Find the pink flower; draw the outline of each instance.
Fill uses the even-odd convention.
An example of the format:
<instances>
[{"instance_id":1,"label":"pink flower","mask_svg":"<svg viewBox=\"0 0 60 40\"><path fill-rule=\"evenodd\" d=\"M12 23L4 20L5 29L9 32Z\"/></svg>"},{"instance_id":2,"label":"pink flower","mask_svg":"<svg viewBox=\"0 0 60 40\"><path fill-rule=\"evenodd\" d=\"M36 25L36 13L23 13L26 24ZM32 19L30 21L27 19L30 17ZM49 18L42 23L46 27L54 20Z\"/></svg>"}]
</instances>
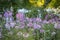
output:
<instances>
[{"instance_id":1,"label":"pink flower","mask_svg":"<svg viewBox=\"0 0 60 40\"><path fill-rule=\"evenodd\" d=\"M20 19L20 14L18 14L20 13L16 14L16 18L19 19Z\"/></svg>"},{"instance_id":2,"label":"pink flower","mask_svg":"<svg viewBox=\"0 0 60 40\"><path fill-rule=\"evenodd\" d=\"M25 17L23 13L17 13L16 16L16 18L20 20L21 22L24 21L25 21Z\"/></svg>"}]
</instances>

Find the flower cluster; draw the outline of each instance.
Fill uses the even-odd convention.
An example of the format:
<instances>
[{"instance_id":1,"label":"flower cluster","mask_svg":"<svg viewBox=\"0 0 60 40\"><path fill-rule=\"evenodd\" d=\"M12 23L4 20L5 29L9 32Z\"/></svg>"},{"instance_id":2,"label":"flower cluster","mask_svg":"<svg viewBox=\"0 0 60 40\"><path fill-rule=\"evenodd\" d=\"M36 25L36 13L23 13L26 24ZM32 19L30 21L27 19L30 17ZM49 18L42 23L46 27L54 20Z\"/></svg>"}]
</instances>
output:
<instances>
[{"instance_id":1,"label":"flower cluster","mask_svg":"<svg viewBox=\"0 0 60 40\"><path fill-rule=\"evenodd\" d=\"M22 12L18 12L16 15L16 20L10 20L13 19L12 12L8 11L10 12L5 12L4 15L5 21L6 21L4 25L5 30L1 30L4 32L7 32L2 34L3 35L2 39L3 37L3 40L10 40L8 39L13 40L51 40L49 39L54 40L56 34L56 30L59 30L60 29L60 25L59 18L58 17L53 15L54 14L46 15L46 16L44 20L42 20L42 19L38 17L34 18L29 18L25 16ZM49 15L51 18L50 17L48 21L48 19ZM0 34L1 34L1 33L0 32ZM53 37L54 37L54 38L53 39Z\"/></svg>"}]
</instances>

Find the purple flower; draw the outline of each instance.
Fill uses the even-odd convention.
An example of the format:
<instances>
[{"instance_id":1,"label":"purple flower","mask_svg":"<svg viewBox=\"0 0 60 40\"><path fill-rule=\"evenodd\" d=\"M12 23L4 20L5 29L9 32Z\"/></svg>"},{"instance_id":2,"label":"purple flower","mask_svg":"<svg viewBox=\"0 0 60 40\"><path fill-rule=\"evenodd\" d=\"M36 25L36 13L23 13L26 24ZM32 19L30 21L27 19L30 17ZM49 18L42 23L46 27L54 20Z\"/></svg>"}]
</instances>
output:
<instances>
[{"instance_id":1,"label":"purple flower","mask_svg":"<svg viewBox=\"0 0 60 40\"><path fill-rule=\"evenodd\" d=\"M45 17L46 21L47 20L49 16L48 13Z\"/></svg>"},{"instance_id":2,"label":"purple flower","mask_svg":"<svg viewBox=\"0 0 60 40\"><path fill-rule=\"evenodd\" d=\"M4 17L8 17L9 16L7 11L6 13L5 11L4 16Z\"/></svg>"},{"instance_id":3,"label":"purple flower","mask_svg":"<svg viewBox=\"0 0 60 40\"><path fill-rule=\"evenodd\" d=\"M39 18L36 18L37 23L38 22L39 22L43 21Z\"/></svg>"},{"instance_id":4,"label":"purple flower","mask_svg":"<svg viewBox=\"0 0 60 40\"><path fill-rule=\"evenodd\" d=\"M23 29L24 27L24 26L23 24L22 26L19 27Z\"/></svg>"},{"instance_id":5,"label":"purple flower","mask_svg":"<svg viewBox=\"0 0 60 40\"><path fill-rule=\"evenodd\" d=\"M25 27L25 23L21 23L20 26L20 28L24 28Z\"/></svg>"},{"instance_id":6,"label":"purple flower","mask_svg":"<svg viewBox=\"0 0 60 40\"><path fill-rule=\"evenodd\" d=\"M38 29L41 28L41 25L39 25L35 23L34 23L33 27L34 29Z\"/></svg>"},{"instance_id":7,"label":"purple flower","mask_svg":"<svg viewBox=\"0 0 60 40\"><path fill-rule=\"evenodd\" d=\"M10 11L8 11L9 16L11 17L12 16L12 12Z\"/></svg>"},{"instance_id":8,"label":"purple flower","mask_svg":"<svg viewBox=\"0 0 60 40\"><path fill-rule=\"evenodd\" d=\"M49 23L55 24L57 22L53 19L51 19L50 18Z\"/></svg>"},{"instance_id":9,"label":"purple flower","mask_svg":"<svg viewBox=\"0 0 60 40\"><path fill-rule=\"evenodd\" d=\"M15 19L13 17L10 17L10 22L11 22Z\"/></svg>"},{"instance_id":10,"label":"purple flower","mask_svg":"<svg viewBox=\"0 0 60 40\"><path fill-rule=\"evenodd\" d=\"M44 23L48 24L50 22L46 20L43 20L43 24Z\"/></svg>"},{"instance_id":11,"label":"purple flower","mask_svg":"<svg viewBox=\"0 0 60 40\"><path fill-rule=\"evenodd\" d=\"M36 18L32 18L32 21L35 22L36 22Z\"/></svg>"},{"instance_id":12,"label":"purple flower","mask_svg":"<svg viewBox=\"0 0 60 40\"><path fill-rule=\"evenodd\" d=\"M14 27L16 23L15 22L11 22L10 25L12 28Z\"/></svg>"},{"instance_id":13,"label":"purple flower","mask_svg":"<svg viewBox=\"0 0 60 40\"><path fill-rule=\"evenodd\" d=\"M25 18L24 14L20 13L20 20L23 20L23 22Z\"/></svg>"},{"instance_id":14,"label":"purple flower","mask_svg":"<svg viewBox=\"0 0 60 40\"><path fill-rule=\"evenodd\" d=\"M12 16L12 12L8 11L7 10L4 14L4 17L11 17Z\"/></svg>"},{"instance_id":15,"label":"purple flower","mask_svg":"<svg viewBox=\"0 0 60 40\"><path fill-rule=\"evenodd\" d=\"M34 24L30 22L26 25L29 27L32 27L33 25Z\"/></svg>"},{"instance_id":16,"label":"purple flower","mask_svg":"<svg viewBox=\"0 0 60 40\"><path fill-rule=\"evenodd\" d=\"M29 22L32 22L32 18L29 18Z\"/></svg>"},{"instance_id":17,"label":"purple flower","mask_svg":"<svg viewBox=\"0 0 60 40\"><path fill-rule=\"evenodd\" d=\"M43 33L45 31L42 29L40 29L40 33Z\"/></svg>"},{"instance_id":18,"label":"purple flower","mask_svg":"<svg viewBox=\"0 0 60 40\"><path fill-rule=\"evenodd\" d=\"M29 20L28 16L27 18L26 16L26 20Z\"/></svg>"}]
</instances>

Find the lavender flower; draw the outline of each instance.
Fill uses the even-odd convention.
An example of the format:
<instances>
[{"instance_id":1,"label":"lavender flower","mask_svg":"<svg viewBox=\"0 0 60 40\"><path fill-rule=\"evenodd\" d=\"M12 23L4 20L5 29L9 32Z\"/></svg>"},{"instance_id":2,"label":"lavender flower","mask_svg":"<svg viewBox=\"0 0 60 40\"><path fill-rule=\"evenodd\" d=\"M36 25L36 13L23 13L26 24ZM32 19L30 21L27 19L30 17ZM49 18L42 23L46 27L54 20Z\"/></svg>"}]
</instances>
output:
<instances>
[{"instance_id":1,"label":"lavender flower","mask_svg":"<svg viewBox=\"0 0 60 40\"><path fill-rule=\"evenodd\" d=\"M36 18L37 23L38 22L42 22L42 21L40 18Z\"/></svg>"},{"instance_id":2,"label":"lavender flower","mask_svg":"<svg viewBox=\"0 0 60 40\"><path fill-rule=\"evenodd\" d=\"M12 28L14 27L16 23L15 22L11 22L10 25Z\"/></svg>"},{"instance_id":3,"label":"lavender flower","mask_svg":"<svg viewBox=\"0 0 60 40\"><path fill-rule=\"evenodd\" d=\"M47 20L49 16L48 13L45 17L46 21Z\"/></svg>"},{"instance_id":4,"label":"lavender flower","mask_svg":"<svg viewBox=\"0 0 60 40\"><path fill-rule=\"evenodd\" d=\"M9 17L10 16L11 17L12 16L12 12L8 11L7 10L4 14L4 17Z\"/></svg>"},{"instance_id":5,"label":"lavender flower","mask_svg":"<svg viewBox=\"0 0 60 40\"><path fill-rule=\"evenodd\" d=\"M8 12L5 12L4 15L4 17L8 17L9 16Z\"/></svg>"},{"instance_id":6,"label":"lavender flower","mask_svg":"<svg viewBox=\"0 0 60 40\"><path fill-rule=\"evenodd\" d=\"M41 28L41 25L39 25L35 23L34 23L33 27L34 29L38 29Z\"/></svg>"},{"instance_id":7,"label":"lavender flower","mask_svg":"<svg viewBox=\"0 0 60 40\"><path fill-rule=\"evenodd\" d=\"M10 17L10 22L11 22L15 19L13 17Z\"/></svg>"},{"instance_id":8,"label":"lavender flower","mask_svg":"<svg viewBox=\"0 0 60 40\"><path fill-rule=\"evenodd\" d=\"M30 22L26 25L29 27L32 27L33 26L32 22Z\"/></svg>"},{"instance_id":9,"label":"lavender flower","mask_svg":"<svg viewBox=\"0 0 60 40\"><path fill-rule=\"evenodd\" d=\"M12 12L11 11L7 11L9 16L11 17L12 16Z\"/></svg>"},{"instance_id":10,"label":"lavender flower","mask_svg":"<svg viewBox=\"0 0 60 40\"><path fill-rule=\"evenodd\" d=\"M50 18L49 23L55 24L57 22L53 19L51 19Z\"/></svg>"},{"instance_id":11,"label":"lavender flower","mask_svg":"<svg viewBox=\"0 0 60 40\"><path fill-rule=\"evenodd\" d=\"M36 18L34 18L30 19L34 22L36 22Z\"/></svg>"},{"instance_id":12,"label":"lavender flower","mask_svg":"<svg viewBox=\"0 0 60 40\"><path fill-rule=\"evenodd\" d=\"M42 22L48 24L50 22L46 20L45 20Z\"/></svg>"},{"instance_id":13,"label":"lavender flower","mask_svg":"<svg viewBox=\"0 0 60 40\"><path fill-rule=\"evenodd\" d=\"M4 14L4 16L7 24L8 21L9 22L13 21L12 12L8 11L7 10Z\"/></svg>"},{"instance_id":14,"label":"lavender flower","mask_svg":"<svg viewBox=\"0 0 60 40\"><path fill-rule=\"evenodd\" d=\"M29 22L32 22L32 18L29 18Z\"/></svg>"}]
</instances>

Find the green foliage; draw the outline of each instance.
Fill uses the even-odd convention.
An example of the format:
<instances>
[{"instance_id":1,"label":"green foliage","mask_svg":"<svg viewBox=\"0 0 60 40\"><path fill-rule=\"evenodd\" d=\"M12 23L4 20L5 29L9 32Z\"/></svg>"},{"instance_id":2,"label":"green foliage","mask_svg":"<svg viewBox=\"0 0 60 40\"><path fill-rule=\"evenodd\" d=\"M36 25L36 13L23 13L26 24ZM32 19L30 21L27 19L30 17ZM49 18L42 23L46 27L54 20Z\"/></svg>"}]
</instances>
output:
<instances>
[{"instance_id":1,"label":"green foliage","mask_svg":"<svg viewBox=\"0 0 60 40\"><path fill-rule=\"evenodd\" d=\"M52 7L56 8L60 6L60 0L51 0L50 4L49 2L48 5L45 7L49 7L54 8Z\"/></svg>"},{"instance_id":2,"label":"green foliage","mask_svg":"<svg viewBox=\"0 0 60 40\"><path fill-rule=\"evenodd\" d=\"M29 11L26 15L27 17L32 18L37 17L38 13L37 9L35 8L34 8L30 10L32 11L30 13Z\"/></svg>"}]
</instances>

